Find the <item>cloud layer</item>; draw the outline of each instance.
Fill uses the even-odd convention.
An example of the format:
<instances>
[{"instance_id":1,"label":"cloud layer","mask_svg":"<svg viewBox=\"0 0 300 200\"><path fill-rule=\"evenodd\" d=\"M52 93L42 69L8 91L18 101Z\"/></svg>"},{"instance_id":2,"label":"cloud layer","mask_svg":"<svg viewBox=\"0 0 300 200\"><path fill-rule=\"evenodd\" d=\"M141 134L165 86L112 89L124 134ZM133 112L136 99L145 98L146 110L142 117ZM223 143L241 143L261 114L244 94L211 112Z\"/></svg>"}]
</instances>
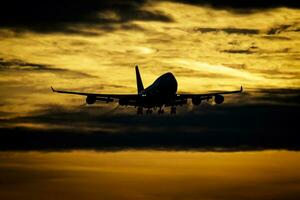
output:
<instances>
[{"instance_id":1,"label":"cloud layer","mask_svg":"<svg viewBox=\"0 0 300 200\"><path fill-rule=\"evenodd\" d=\"M133 20L158 21L162 21L166 22L171 21L171 19L159 12L153 12L141 9L142 7L147 1L143 0L122 0L104 1L90 0L86 1L80 0L75 2L67 0L57 1L52 1L48 0L44 1L36 1L30 0L21 2L13 0L11 1L6 1L2 6L2 11L0 15L0 21L1 27L6 27L15 29L18 31L22 31L27 30L47 33L52 32L79 33L84 34L86 33L79 30L72 26L81 25L86 26L93 25L102 26L109 29L114 28L109 24L122 24Z\"/></svg>"},{"instance_id":2,"label":"cloud layer","mask_svg":"<svg viewBox=\"0 0 300 200\"><path fill-rule=\"evenodd\" d=\"M151 11L144 8L145 6L169 1L135 0L122 0L104 1L90 0L86 1L80 0L73 2L68 0L54 1L47 0L43 1L36 1L30 0L19 2L21 1L11 0L2 4L2 11L0 14L0 27L5 28L9 28L18 32L34 31L42 33L61 32L72 34L92 35L93 33L80 30L80 27L100 26L108 30L114 30L114 24L123 24L122 28L137 28L134 26L124 24L136 20L147 21L170 22L174 21L171 17L165 13L157 11ZM258 0L250 1L237 0L233 1L219 0L180 0L171 2L177 2L199 6L208 6L217 9L222 9L245 14L257 11L263 11L267 9L284 7L293 8L299 8L299 4L294 1L276 0L278 1L262 1Z\"/></svg>"},{"instance_id":3,"label":"cloud layer","mask_svg":"<svg viewBox=\"0 0 300 200\"><path fill-rule=\"evenodd\" d=\"M113 114L96 107L77 110L60 107L53 107L31 116L18 117L10 120L1 120L6 127L1 129L0 150L59 150L82 149L108 150L141 149L189 150L218 151L237 151L250 150L277 149L300 150L297 120L300 116L299 107L299 91L260 91L267 95L257 98L257 103L251 105L238 103L238 105L211 106L205 105L187 112L183 108L179 116L137 116L119 112ZM14 126L20 123L20 128L10 128L10 124ZM22 127L27 124L27 129Z\"/></svg>"}]
</instances>

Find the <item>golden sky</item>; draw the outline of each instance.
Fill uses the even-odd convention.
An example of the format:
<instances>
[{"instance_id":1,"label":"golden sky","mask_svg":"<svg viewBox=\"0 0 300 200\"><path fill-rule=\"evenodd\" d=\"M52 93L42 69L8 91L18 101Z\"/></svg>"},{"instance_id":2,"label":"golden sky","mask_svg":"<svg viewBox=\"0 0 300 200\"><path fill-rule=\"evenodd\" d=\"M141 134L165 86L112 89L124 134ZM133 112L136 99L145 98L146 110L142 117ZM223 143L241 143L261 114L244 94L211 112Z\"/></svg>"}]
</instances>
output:
<instances>
[{"instance_id":1,"label":"golden sky","mask_svg":"<svg viewBox=\"0 0 300 200\"><path fill-rule=\"evenodd\" d=\"M18 152L0 153L0 177L0 198L5 199L74 199L141 199L146 200L155 199L159 200L184 199L224 200L231 199L281 200L286 199L298 199L300 183L299 161L300 157L298 152L277 151L222 153L200 152L126 151L112 153L77 151L73 152L54 152L50 153L32 152L22 153Z\"/></svg>"},{"instance_id":2,"label":"golden sky","mask_svg":"<svg viewBox=\"0 0 300 200\"><path fill-rule=\"evenodd\" d=\"M221 0L120 0L102 1L95 0L57 1L11 0L1 6L0 23L0 199L202 199L206 200L245 199L283 200L300 198L299 148L300 56L300 7L296 1L278 1L240 0L231 1ZM170 71L177 77L179 93L200 93L240 89L241 84L246 91L240 95L226 95L224 105L206 103L196 108L190 104L179 108L177 116L136 116L134 108L113 108L118 105L101 103L95 105L80 107L85 101L84 97L51 93L50 86L60 89L100 93L136 93L136 84L134 70L134 65L139 65L144 85L149 86L159 75Z\"/></svg>"},{"instance_id":3,"label":"golden sky","mask_svg":"<svg viewBox=\"0 0 300 200\"><path fill-rule=\"evenodd\" d=\"M141 5L139 9L145 16L140 13L132 13L132 15L141 15L126 21L120 13L113 10L106 10L98 13L97 18L111 22L99 24L81 22L63 25L67 31L51 26L52 30L47 32L47 25L41 30L4 27L0 28L0 72L1 118L24 115L37 111L47 105L78 106L85 100L81 97L67 96L50 93L50 86L65 89L103 93L136 93L134 66L139 64L144 84L149 85L160 75L165 72L170 71L174 73L179 83L179 92L197 93L215 90L236 90L242 84L246 90L251 91L263 89L299 89L300 85L299 77L300 15L298 9L280 7L246 13L223 9L176 2L162 1L149 1Z\"/></svg>"}]
</instances>

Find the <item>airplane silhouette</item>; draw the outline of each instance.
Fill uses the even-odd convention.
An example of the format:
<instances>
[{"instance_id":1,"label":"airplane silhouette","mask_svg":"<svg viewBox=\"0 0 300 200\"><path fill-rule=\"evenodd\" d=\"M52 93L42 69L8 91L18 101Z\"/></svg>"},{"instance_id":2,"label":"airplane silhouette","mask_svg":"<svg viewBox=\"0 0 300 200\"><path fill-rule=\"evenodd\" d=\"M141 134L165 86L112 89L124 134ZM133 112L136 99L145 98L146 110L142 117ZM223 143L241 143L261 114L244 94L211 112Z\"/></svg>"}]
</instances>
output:
<instances>
[{"instance_id":1,"label":"airplane silhouette","mask_svg":"<svg viewBox=\"0 0 300 200\"><path fill-rule=\"evenodd\" d=\"M144 107L146 110L146 114L151 114L153 109L158 108L158 114L164 114L164 107L171 107L170 114L176 114L176 106L181 106L187 103L188 99L192 100L193 105L200 105L203 100L209 100L213 98L216 104L220 104L224 102L224 94L241 93L243 90L242 85L240 89L241 90L220 92L201 94L177 94L177 89L178 85L175 76L169 72L162 75L158 78L148 87L144 88L138 66L135 67L136 74L137 90L137 94L106 94L88 93L68 91L56 90L52 87L51 88L53 92L86 96L86 104L93 104L97 101L110 102L118 101L119 105L124 106L132 106L137 107L137 114L142 116Z\"/></svg>"}]
</instances>

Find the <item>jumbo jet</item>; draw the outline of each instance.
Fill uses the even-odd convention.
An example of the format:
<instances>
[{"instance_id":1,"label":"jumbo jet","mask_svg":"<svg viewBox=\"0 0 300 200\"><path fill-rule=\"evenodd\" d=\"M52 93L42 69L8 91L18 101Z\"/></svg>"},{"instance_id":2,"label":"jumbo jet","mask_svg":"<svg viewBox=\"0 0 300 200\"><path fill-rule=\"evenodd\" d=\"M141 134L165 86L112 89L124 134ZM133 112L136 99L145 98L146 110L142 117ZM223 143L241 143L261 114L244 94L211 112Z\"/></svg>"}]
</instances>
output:
<instances>
[{"instance_id":1,"label":"jumbo jet","mask_svg":"<svg viewBox=\"0 0 300 200\"><path fill-rule=\"evenodd\" d=\"M241 93L243 90L242 85L240 89L241 90L209 93L203 94L177 94L177 89L178 85L175 76L169 72L164 74L159 77L148 87L144 88L141 76L139 70L138 66L135 67L136 74L137 94L105 94L89 93L69 91L55 90L52 86L51 88L53 92L77 95L86 96L86 103L90 105L95 103L96 101L100 101L108 103L117 101L121 106L133 106L137 108L137 114L142 116L144 108L146 110L146 114L152 114L153 110L158 109L158 114L164 114L164 107L171 107L170 112L171 115L176 114L176 107L181 106L187 104L189 98L191 100L193 105L200 105L202 101L213 99L216 104L220 104L224 102L224 95L226 94Z\"/></svg>"}]
</instances>

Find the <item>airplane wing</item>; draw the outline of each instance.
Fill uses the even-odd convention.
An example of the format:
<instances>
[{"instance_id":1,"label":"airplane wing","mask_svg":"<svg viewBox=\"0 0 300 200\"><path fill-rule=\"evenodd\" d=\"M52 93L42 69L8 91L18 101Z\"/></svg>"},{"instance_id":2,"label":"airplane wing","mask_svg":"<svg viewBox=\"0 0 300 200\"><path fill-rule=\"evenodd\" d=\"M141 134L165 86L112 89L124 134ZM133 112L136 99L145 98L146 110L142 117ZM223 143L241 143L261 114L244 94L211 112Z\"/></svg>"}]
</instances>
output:
<instances>
[{"instance_id":1,"label":"airplane wing","mask_svg":"<svg viewBox=\"0 0 300 200\"><path fill-rule=\"evenodd\" d=\"M138 96L137 94L104 94L90 93L78 92L72 91L56 90L52 87L51 86L52 91L58 93L69 94L85 96L87 97L87 103L89 98L90 99L92 104L93 103L97 100L97 101L112 102L115 100L126 99L127 102L125 102L130 104L130 102L135 103Z\"/></svg>"},{"instance_id":2,"label":"airplane wing","mask_svg":"<svg viewBox=\"0 0 300 200\"><path fill-rule=\"evenodd\" d=\"M71 94L76 95L87 96L86 101L88 104L92 104L96 102L97 101L109 102L113 102L118 99L120 105L127 105L136 106L139 99L139 95L135 94L102 94L92 93L76 92L72 91L56 90L52 87L51 86L52 91L58 93ZM241 93L243 90L242 85L240 89L241 90L231 91L217 92L213 93L199 94L177 94L175 98L175 103L174 101L172 105L181 105L186 104L187 100L188 99L192 99L195 103L196 104L201 102L201 100L207 100L212 99L214 96L216 101L217 98L221 104L224 100L224 97L220 96L226 94ZM172 106L168 104L167 104L166 106Z\"/></svg>"},{"instance_id":3,"label":"airplane wing","mask_svg":"<svg viewBox=\"0 0 300 200\"><path fill-rule=\"evenodd\" d=\"M237 93L241 93L243 91L243 87L241 86L240 90L231 91L217 92L213 93L199 94L179 94L176 96L180 99L181 98L190 99L188 98L193 98L197 97L201 99L207 99L217 95L232 94Z\"/></svg>"}]
</instances>

